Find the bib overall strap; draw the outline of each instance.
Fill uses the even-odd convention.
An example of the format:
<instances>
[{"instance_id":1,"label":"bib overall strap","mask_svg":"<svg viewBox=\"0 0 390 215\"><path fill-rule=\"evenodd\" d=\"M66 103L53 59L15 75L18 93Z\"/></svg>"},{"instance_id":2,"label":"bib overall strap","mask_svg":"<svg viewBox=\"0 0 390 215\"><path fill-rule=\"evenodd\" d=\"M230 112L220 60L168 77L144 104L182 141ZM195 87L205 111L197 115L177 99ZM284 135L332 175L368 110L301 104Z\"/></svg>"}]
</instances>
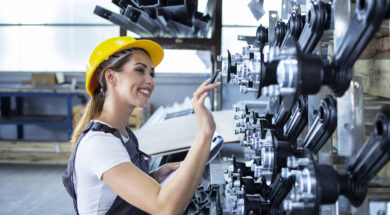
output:
<instances>
[{"instance_id":1,"label":"bib overall strap","mask_svg":"<svg viewBox=\"0 0 390 215\"><path fill-rule=\"evenodd\" d=\"M74 178L73 174L75 161L75 156L80 142L89 130L94 126L94 122L89 122L88 124L81 134L77 141L74 151L73 151L69 161L66 169L62 176L63 183L67 191L70 195L72 197L75 209L77 214L79 214L77 208L77 201L73 182Z\"/></svg>"}]
</instances>

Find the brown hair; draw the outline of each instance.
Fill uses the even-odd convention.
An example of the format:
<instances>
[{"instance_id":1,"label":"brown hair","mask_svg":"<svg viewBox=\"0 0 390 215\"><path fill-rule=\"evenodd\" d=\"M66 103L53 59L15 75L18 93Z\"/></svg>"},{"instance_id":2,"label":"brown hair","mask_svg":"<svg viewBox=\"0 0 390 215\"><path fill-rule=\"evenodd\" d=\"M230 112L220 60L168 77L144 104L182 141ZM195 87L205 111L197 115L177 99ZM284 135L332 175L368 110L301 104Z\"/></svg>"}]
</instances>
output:
<instances>
[{"instance_id":1,"label":"brown hair","mask_svg":"<svg viewBox=\"0 0 390 215\"><path fill-rule=\"evenodd\" d=\"M139 50L145 52L149 56L150 56L144 49L138 48L131 48L129 54L128 54L115 63L104 68L97 73L97 77L99 85L95 90L92 96L88 102L84 111L83 115L81 119L78 123L72 134L71 142L72 144L72 150L74 150L77 142L82 133L90 121L97 118L101 114L103 107L106 93L107 89L107 83L105 77L105 73L109 68L116 72L121 72L125 63L129 62L131 55L135 52L133 51Z\"/></svg>"}]
</instances>

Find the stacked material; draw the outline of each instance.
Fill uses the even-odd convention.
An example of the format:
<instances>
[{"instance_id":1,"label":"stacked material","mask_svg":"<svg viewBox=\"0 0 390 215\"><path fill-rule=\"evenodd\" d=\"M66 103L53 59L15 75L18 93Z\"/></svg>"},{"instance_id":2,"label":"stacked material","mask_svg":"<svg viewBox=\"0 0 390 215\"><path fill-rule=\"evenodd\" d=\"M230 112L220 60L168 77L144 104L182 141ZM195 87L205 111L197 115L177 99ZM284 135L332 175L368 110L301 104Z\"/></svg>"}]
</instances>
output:
<instances>
[{"instance_id":1,"label":"stacked material","mask_svg":"<svg viewBox=\"0 0 390 215\"><path fill-rule=\"evenodd\" d=\"M197 11L198 1L188 0L112 0L112 2L120 8L121 12L120 14L111 11L97 5L93 13L99 16L110 21L115 24L120 26L125 29L133 32L143 37L184 38L206 38L212 32L211 24L213 14L203 13ZM215 1L209 1L207 5L206 11L214 11L215 5Z\"/></svg>"}]
</instances>

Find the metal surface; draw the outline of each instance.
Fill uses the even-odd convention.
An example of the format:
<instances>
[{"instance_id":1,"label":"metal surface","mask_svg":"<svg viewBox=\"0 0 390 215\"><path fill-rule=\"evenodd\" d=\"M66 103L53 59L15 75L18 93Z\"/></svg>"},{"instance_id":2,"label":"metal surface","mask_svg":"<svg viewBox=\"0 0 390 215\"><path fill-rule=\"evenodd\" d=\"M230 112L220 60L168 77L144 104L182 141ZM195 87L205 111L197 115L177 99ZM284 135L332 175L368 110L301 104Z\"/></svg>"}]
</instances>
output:
<instances>
[{"instance_id":1,"label":"metal surface","mask_svg":"<svg viewBox=\"0 0 390 215\"><path fill-rule=\"evenodd\" d=\"M268 41L273 41L274 39L275 29L278 19L279 21L279 16L277 11L269 11L269 19L268 36Z\"/></svg>"},{"instance_id":2,"label":"metal surface","mask_svg":"<svg viewBox=\"0 0 390 215\"><path fill-rule=\"evenodd\" d=\"M350 87L344 95L337 99L338 115L338 149L339 155L349 156L354 154L354 153L362 143L364 132L362 124L363 111L362 104L363 99L362 98L361 80L357 79L351 82ZM334 18L335 22L334 24L335 28L334 33L334 50L337 50L349 23L352 11L351 10L351 5L350 1L336 0L334 3Z\"/></svg>"},{"instance_id":3,"label":"metal surface","mask_svg":"<svg viewBox=\"0 0 390 215\"><path fill-rule=\"evenodd\" d=\"M351 82L350 87L343 96L337 99L338 119L338 154L345 156L351 156L355 154L359 149L363 143L364 137L363 114L362 82L361 77L355 77Z\"/></svg>"},{"instance_id":4,"label":"metal surface","mask_svg":"<svg viewBox=\"0 0 390 215\"><path fill-rule=\"evenodd\" d=\"M351 3L350 1L340 0L335 0L333 9L334 13L334 50L337 50L342 39L345 34L346 30L351 18Z\"/></svg>"},{"instance_id":5,"label":"metal surface","mask_svg":"<svg viewBox=\"0 0 390 215\"><path fill-rule=\"evenodd\" d=\"M224 175L222 161L220 156L219 156L215 159L209 164L210 168L209 167L210 173L210 180L211 184L216 185L220 185L225 184L225 180Z\"/></svg>"}]
</instances>

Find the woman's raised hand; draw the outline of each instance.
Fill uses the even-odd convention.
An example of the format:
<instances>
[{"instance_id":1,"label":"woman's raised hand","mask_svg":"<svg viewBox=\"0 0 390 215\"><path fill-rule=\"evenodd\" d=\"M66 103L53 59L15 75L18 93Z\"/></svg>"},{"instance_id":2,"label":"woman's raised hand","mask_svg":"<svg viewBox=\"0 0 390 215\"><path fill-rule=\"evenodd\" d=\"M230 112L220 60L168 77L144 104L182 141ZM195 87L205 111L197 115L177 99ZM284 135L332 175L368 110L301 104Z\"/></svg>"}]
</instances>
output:
<instances>
[{"instance_id":1,"label":"woman's raised hand","mask_svg":"<svg viewBox=\"0 0 390 215\"><path fill-rule=\"evenodd\" d=\"M217 82L210 84L209 85L210 78L209 78L199 86L197 90L193 93L193 97L192 104L194 111L198 119L199 123L199 130L205 134L208 135L213 135L215 131L216 127L215 122L212 115L210 111L205 107L204 102L208 94L208 92L216 88L221 85L221 82Z\"/></svg>"}]
</instances>

